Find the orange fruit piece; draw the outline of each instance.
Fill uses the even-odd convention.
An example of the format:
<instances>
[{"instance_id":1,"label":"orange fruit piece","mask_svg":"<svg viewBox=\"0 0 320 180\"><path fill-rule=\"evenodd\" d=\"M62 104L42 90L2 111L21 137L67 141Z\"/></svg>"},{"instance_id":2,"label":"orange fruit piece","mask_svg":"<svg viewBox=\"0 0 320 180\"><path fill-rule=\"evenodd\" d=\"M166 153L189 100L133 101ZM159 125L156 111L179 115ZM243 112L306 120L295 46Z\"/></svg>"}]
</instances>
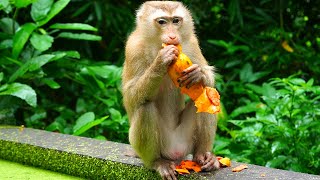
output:
<instances>
[{"instance_id":1,"label":"orange fruit piece","mask_svg":"<svg viewBox=\"0 0 320 180\"><path fill-rule=\"evenodd\" d=\"M243 164L241 165L240 165L232 169L232 172L239 172L243 170L248 168L248 166L244 164Z\"/></svg>"},{"instance_id":2,"label":"orange fruit piece","mask_svg":"<svg viewBox=\"0 0 320 180\"><path fill-rule=\"evenodd\" d=\"M194 101L197 108L197 113L200 112L207 112L213 114L220 112L220 96L218 92L215 88L207 87L206 86L202 94Z\"/></svg>"},{"instance_id":3,"label":"orange fruit piece","mask_svg":"<svg viewBox=\"0 0 320 180\"><path fill-rule=\"evenodd\" d=\"M219 162L221 165L222 166L230 167L231 165L231 160L228 158L223 158L219 160Z\"/></svg>"},{"instance_id":4,"label":"orange fruit piece","mask_svg":"<svg viewBox=\"0 0 320 180\"><path fill-rule=\"evenodd\" d=\"M176 171L180 174L190 174L190 173L187 169L183 168L176 168L175 171Z\"/></svg>"},{"instance_id":5,"label":"orange fruit piece","mask_svg":"<svg viewBox=\"0 0 320 180\"><path fill-rule=\"evenodd\" d=\"M188 174L190 173L189 170L192 170L196 172L200 172L201 170L201 166L197 163L193 161L187 160L183 160L185 161L181 161L180 165L176 165L176 169L175 170L180 174Z\"/></svg>"},{"instance_id":6,"label":"orange fruit piece","mask_svg":"<svg viewBox=\"0 0 320 180\"><path fill-rule=\"evenodd\" d=\"M207 112L213 114L220 112L220 96L218 92L215 88L207 87L205 87L202 83L198 83L189 88L183 87L179 87L178 78L182 77L182 73L184 70L192 65L192 61L190 60L188 56L183 53L182 54L182 49L181 45L177 45L178 51L179 49L179 54L177 60L172 63L168 68L168 73L175 86L180 88L181 93L186 94L195 102L195 106L198 108L197 113L200 112ZM163 47L167 46L166 44L162 44Z\"/></svg>"},{"instance_id":7,"label":"orange fruit piece","mask_svg":"<svg viewBox=\"0 0 320 180\"><path fill-rule=\"evenodd\" d=\"M183 161L181 161L181 167L183 167L187 169L191 169L195 171L196 172L200 172L201 170L201 166L197 163L193 161L187 160Z\"/></svg>"}]
</instances>

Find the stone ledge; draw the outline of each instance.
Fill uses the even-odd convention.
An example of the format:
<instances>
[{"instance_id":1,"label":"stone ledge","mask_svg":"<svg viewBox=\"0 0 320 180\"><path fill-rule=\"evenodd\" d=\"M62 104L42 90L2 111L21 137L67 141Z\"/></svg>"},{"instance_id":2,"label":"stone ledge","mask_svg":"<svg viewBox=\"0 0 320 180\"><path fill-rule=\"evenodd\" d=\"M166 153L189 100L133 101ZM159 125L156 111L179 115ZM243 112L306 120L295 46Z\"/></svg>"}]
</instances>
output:
<instances>
[{"instance_id":1,"label":"stone ledge","mask_svg":"<svg viewBox=\"0 0 320 180\"><path fill-rule=\"evenodd\" d=\"M81 137L62 134L27 128L21 129L18 127L0 127L0 158L58 172L89 179L160 179L157 173L143 167L140 159L131 157L124 155L132 148L128 145L114 142L104 141ZM238 180L257 179L297 179L320 180L320 176L281 170L248 164L249 168L237 173L232 172L230 169L242 163L233 162L231 168L224 168L214 172L208 172L194 173L190 176L179 176L179 179L223 179L230 180L234 179Z\"/></svg>"}]
</instances>

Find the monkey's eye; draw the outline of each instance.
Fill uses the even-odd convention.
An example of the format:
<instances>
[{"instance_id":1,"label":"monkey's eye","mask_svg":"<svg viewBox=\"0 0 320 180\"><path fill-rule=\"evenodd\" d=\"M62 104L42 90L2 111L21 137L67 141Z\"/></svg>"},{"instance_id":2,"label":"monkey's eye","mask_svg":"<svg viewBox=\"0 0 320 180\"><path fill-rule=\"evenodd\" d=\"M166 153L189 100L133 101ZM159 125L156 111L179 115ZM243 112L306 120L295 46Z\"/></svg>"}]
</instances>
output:
<instances>
[{"instance_id":1,"label":"monkey's eye","mask_svg":"<svg viewBox=\"0 0 320 180\"><path fill-rule=\"evenodd\" d=\"M177 24L180 23L180 18L173 18L172 22L173 24Z\"/></svg>"},{"instance_id":2,"label":"monkey's eye","mask_svg":"<svg viewBox=\"0 0 320 180\"><path fill-rule=\"evenodd\" d=\"M157 20L158 24L163 25L165 25L167 22L167 20L163 19L159 19Z\"/></svg>"}]
</instances>

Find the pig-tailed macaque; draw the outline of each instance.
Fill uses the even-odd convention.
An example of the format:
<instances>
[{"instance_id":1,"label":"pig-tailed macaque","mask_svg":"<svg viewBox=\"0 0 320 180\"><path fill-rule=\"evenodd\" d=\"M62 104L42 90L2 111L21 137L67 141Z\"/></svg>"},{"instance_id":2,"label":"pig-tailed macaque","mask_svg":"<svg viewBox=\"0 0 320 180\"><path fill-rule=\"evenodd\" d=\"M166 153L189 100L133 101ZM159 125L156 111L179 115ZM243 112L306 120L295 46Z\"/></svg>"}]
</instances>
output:
<instances>
[{"instance_id":1,"label":"pig-tailed macaque","mask_svg":"<svg viewBox=\"0 0 320 180\"><path fill-rule=\"evenodd\" d=\"M219 163L211 152L217 124L215 115L204 113L196 113L196 108L193 101L186 103L184 96L168 76L167 69L170 64L177 58L179 52L175 45L181 44L182 50L192 60L193 65L183 71L183 75L178 80L180 86L191 87L194 83L202 82L206 86L214 86L214 78L213 67L209 66L201 52L194 30L193 20L189 11L182 3L169 1L147 1L137 10L136 24L136 28L129 37L126 44L125 55L125 60L123 72L123 94L124 104L130 121L129 140L136 153L142 160L146 167L152 168L159 172L163 179L176 179L175 164L181 160L189 154L193 154L193 160L200 164L203 171L209 171L219 168ZM161 47L164 42L167 46Z\"/></svg>"}]
</instances>

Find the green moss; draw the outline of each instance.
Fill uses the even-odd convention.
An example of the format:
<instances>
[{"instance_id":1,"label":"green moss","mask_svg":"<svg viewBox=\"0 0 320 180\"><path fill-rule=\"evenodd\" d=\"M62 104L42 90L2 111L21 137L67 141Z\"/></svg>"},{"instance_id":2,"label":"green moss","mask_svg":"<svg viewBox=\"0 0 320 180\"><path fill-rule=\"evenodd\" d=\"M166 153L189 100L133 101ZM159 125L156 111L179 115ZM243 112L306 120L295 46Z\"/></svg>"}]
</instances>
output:
<instances>
[{"instance_id":1,"label":"green moss","mask_svg":"<svg viewBox=\"0 0 320 180\"><path fill-rule=\"evenodd\" d=\"M79 155L47 149L26 144L22 144L0 140L1 151L0 152L0 158L21 163L23 164L27 164L32 166L50 170L84 178L95 179L159 179L158 174L145 168L132 165L124 164L117 162L108 161L100 159L89 157L79 156Z\"/></svg>"},{"instance_id":2,"label":"green moss","mask_svg":"<svg viewBox=\"0 0 320 180\"><path fill-rule=\"evenodd\" d=\"M88 179L161 179L159 175L156 172L139 165L121 163L124 162L131 162L130 157L128 159L121 162L117 162L117 156L121 156L122 151L119 151L119 145L114 144L107 147L102 147L94 141L90 143L90 139L85 140L79 137L68 136L36 130L26 129L20 134L23 131L11 130L1 134L9 137L0 140L0 145L1 149L0 154L0 159L4 159L40 168L75 176ZM179 179L196 179L200 177L196 174L189 176L179 176ZM89 156L89 154L104 154L108 156L103 158ZM77 149L76 143L71 143L81 141L81 147L87 147L85 148ZM85 155L79 155L79 152L83 152L86 151ZM108 151L108 153L101 153L101 151ZM68 147L64 145L68 143ZM22 137L25 140L21 140Z\"/></svg>"}]
</instances>

